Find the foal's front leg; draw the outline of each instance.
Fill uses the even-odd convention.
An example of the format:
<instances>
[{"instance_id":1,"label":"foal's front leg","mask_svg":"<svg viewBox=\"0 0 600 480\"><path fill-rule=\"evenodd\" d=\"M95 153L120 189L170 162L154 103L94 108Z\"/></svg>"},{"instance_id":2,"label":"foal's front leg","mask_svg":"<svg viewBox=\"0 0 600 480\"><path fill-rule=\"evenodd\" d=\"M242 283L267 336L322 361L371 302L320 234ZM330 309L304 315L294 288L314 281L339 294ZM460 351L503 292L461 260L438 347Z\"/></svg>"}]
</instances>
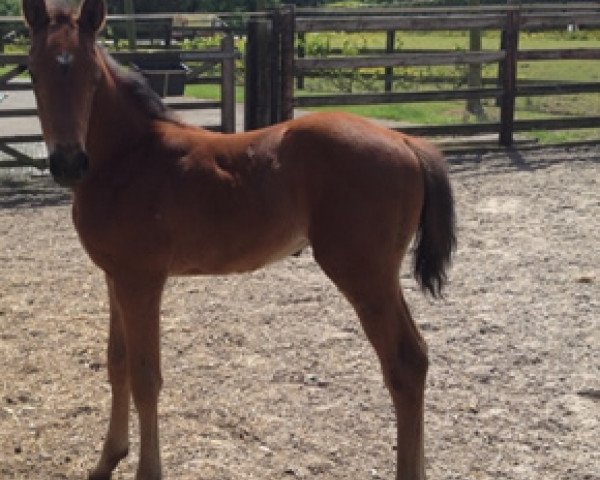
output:
<instances>
[{"instance_id":1,"label":"foal's front leg","mask_svg":"<svg viewBox=\"0 0 600 480\"><path fill-rule=\"evenodd\" d=\"M126 355L129 377L129 384L140 422L140 454L136 480L161 480L161 473L157 410L158 397L162 382L160 367L160 349L159 326L160 302L166 276L149 274L148 272L137 272L118 275L114 279L114 291L122 316L126 342Z\"/></svg>"},{"instance_id":2,"label":"foal's front leg","mask_svg":"<svg viewBox=\"0 0 600 480\"><path fill-rule=\"evenodd\" d=\"M110 323L107 359L109 380L111 384L112 394L112 404L108 432L105 440L100 459L96 467L89 475L89 480L109 480L112 472L122 458L127 455L129 446L128 432L129 433L130 388L129 384L124 326L122 316L116 299L112 280L107 275L106 279L108 290L110 309Z\"/></svg>"}]
</instances>

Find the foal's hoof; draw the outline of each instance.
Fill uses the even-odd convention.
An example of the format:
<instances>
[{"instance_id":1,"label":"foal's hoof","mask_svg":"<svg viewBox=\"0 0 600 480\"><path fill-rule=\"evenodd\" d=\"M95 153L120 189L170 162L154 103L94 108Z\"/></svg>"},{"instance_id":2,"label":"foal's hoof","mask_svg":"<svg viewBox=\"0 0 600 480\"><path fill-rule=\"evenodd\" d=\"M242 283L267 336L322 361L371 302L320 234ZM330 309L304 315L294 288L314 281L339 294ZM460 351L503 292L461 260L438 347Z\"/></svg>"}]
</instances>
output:
<instances>
[{"instance_id":1,"label":"foal's hoof","mask_svg":"<svg viewBox=\"0 0 600 480\"><path fill-rule=\"evenodd\" d=\"M99 465L92 471L88 475L88 480L110 480L112 472L116 467L120 461L128 455L128 448L122 452L113 456L107 461L101 461Z\"/></svg>"},{"instance_id":2,"label":"foal's hoof","mask_svg":"<svg viewBox=\"0 0 600 480\"><path fill-rule=\"evenodd\" d=\"M162 480L162 475L160 471L159 469L159 471L148 473L143 473L139 470L136 475L135 480Z\"/></svg>"},{"instance_id":3,"label":"foal's hoof","mask_svg":"<svg viewBox=\"0 0 600 480\"><path fill-rule=\"evenodd\" d=\"M104 472L99 472L95 470L95 471L90 472L88 475L88 480L110 480L111 478L111 472L108 473Z\"/></svg>"}]
</instances>

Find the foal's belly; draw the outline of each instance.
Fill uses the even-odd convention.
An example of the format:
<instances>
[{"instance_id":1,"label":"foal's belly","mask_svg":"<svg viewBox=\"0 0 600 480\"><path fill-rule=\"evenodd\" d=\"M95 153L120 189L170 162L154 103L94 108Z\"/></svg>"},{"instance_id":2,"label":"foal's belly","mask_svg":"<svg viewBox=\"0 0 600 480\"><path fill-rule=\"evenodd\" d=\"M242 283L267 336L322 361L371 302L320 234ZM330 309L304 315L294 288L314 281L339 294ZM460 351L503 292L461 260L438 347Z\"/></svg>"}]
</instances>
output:
<instances>
[{"instance_id":1,"label":"foal's belly","mask_svg":"<svg viewBox=\"0 0 600 480\"><path fill-rule=\"evenodd\" d=\"M173 275L229 274L253 271L266 265L283 259L299 251L308 246L309 242L305 234L299 231L269 233L264 236L254 236L226 239L194 242L186 245L181 244L175 249L169 273Z\"/></svg>"}]
</instances>

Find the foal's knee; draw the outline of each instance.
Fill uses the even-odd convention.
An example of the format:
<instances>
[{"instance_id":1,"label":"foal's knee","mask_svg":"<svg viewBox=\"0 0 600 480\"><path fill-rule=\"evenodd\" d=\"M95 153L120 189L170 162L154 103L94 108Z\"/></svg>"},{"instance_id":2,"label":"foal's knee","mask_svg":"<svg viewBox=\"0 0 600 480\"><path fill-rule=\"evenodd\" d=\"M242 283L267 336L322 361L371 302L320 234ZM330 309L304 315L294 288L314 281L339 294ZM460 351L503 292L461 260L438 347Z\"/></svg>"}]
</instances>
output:
<instances>
[{"instance_id":1,"label":"foal's knee","mask_svg":"<svg viewBox=\"0 0 600 480\"><path fill-rule=\"evenodd\" d=\"M408 395L421 395L423 390L429 363L426 343L419 339L418 341L412 340L404 340L398 343L394 357L390 359L388 367L384 373L388 387L393 393Z\"/></svg>"}]
</instances>

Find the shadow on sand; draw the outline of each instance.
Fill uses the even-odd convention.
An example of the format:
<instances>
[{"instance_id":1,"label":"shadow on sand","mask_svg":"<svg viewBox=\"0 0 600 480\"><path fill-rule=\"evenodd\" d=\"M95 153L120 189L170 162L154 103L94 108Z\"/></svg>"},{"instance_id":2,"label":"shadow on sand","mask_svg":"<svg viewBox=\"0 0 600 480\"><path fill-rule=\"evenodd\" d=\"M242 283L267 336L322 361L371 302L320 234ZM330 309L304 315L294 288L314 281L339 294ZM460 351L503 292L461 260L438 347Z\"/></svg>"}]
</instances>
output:
<instances>
[{"instance_id":1,"label":"shadow on sand","mask_svg":"<svg viewBox=\"0 0 600 480\"><path fill-rule=\"evenodd\" d=\"M502 173L522 171L533 172L551 167L558 164L566 164L574 162L582 162L600 164L600 146L594 145L587 147L558 148L554 147L525 150L509 149L503 151L463 153L449 153L447 157L452 173L467 173L471 172L475 175L492 175ZM480 167L490 167L482 169Z\"/></svg>"},{"instance_id":2,"label":"shadow on sand","mask_svg":"<svg viewBox=\"0 0 600 480\"><path fill-rule=\"evenodd\" d=\"M71 194L68 189L62 188L55 184L49 176L25 174L20 173L18 174L2 174L0 177L0 209L17 208L45 207L70 204Z\"/></svg>"}]
</instances>

